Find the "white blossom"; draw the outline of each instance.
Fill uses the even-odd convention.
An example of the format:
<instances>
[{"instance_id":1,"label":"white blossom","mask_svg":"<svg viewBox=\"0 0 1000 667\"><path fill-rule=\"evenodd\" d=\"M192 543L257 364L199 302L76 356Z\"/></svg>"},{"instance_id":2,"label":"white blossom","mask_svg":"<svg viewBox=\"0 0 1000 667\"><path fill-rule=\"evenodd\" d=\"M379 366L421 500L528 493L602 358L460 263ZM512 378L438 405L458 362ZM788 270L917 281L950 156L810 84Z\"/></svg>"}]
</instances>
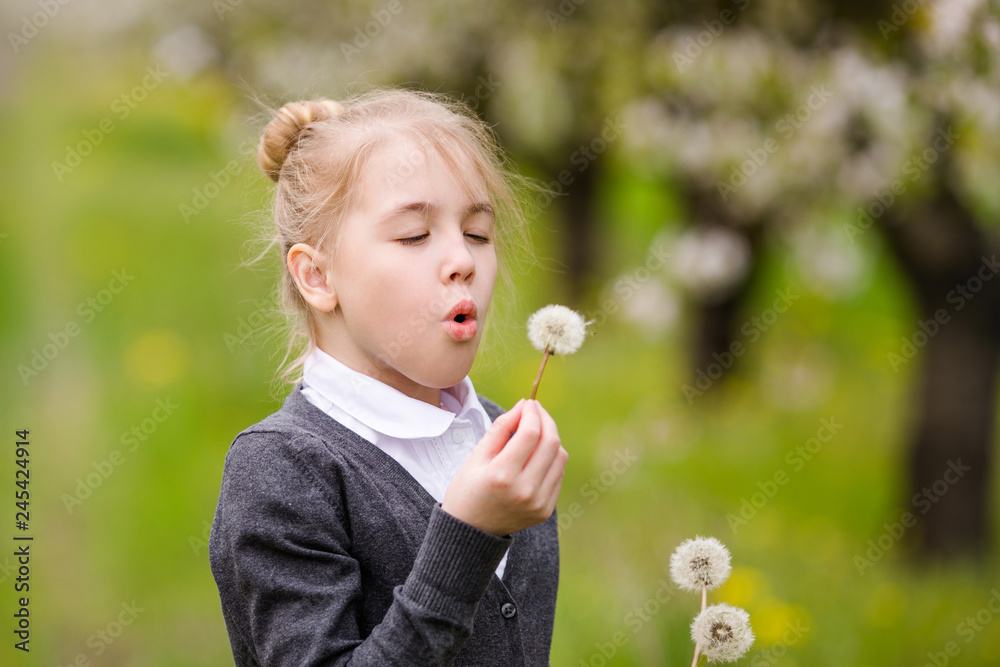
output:
<instances>
[{"instance_id":1,"label":"white blossom","mask_svg":"<svg viewBox=\"0 0 1000 667\"><path fill-rule=\"evenodd\" d=\"M722 226L699 226L683 235L678 241L674 252L675 260L672 269L675 278L700 300L712 301L725 296L746 277L750 262L750 248L743 236Z\"/></svg>"},{"instance_id":2,"label":"white blossom","mask_svg":"<svg viewBox=\"0 0 1000 667\"><path fill-rule=\"evenodd\" d=\"M622 311L625 318L637 325L641 333L652 339L657 339L676 325L680 316L681 306L679 298L675 291L657 280L650 280L641 284L623 304ZM619 285L624 278L619 276L612 284Z\"/></svg>"},{"instance_id":3,"label":"white blossom","mask_svg":"<svg viewBox=\"0 0 1000 667\"><path fill-rule=\"evenodd\" d=\"M940 57L947 55L955 50L961 45L967 43L974 16L983 5L983 0L937 0L932 6L930 14L930 21L924 34L924 46L930 55Z\"/></svg>"}]
</instances>

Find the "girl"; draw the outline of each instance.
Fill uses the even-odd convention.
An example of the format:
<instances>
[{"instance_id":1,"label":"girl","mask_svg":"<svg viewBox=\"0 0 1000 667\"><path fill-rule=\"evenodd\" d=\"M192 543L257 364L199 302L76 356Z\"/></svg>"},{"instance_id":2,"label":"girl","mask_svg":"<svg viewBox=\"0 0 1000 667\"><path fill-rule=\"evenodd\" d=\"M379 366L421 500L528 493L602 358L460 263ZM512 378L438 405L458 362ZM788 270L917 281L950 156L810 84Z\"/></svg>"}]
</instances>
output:
<instances>
[{"instance_id":1,"label":"girl","mask_svg":"<svg viewBox=\"0 0 1000 667\"><path fill-rule=\"evenodd\" d=\"M370 92L342 105L328 100L285 104L266 127L257 160L276 185L274 213L283 262L283 297L308 344L299 364L304 371L279 410L238 434L228 450L209 546L211 562L236 665L548 665L558 580L557 498L568 456L553 420L537 401L521 401L508 412L476 393L468 376L481 338L505 244L521 220L508 173L488 127L465 108L432 94L394 90Z\"/></svg>"}]
</instances>

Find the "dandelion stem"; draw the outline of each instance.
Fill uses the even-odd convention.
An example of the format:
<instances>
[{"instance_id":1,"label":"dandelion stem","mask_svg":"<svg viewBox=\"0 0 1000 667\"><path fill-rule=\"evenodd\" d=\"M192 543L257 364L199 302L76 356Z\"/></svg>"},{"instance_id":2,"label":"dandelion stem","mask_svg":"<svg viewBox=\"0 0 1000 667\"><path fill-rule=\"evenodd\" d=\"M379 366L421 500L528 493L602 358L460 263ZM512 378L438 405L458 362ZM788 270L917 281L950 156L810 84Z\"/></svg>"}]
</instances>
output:
<instances>
[{"instance_id":1,"label":"dandelion stem","mask_svg":"<svg viewBox=\"0 0 1000 667\"><path fill-rule=\"evenodd\" d=\"M551 353L550 349L546 349L543 358L541 365L535 380L533 384L531 393L530 398L531 400L535 399L536 393L548 358Z\"/></svg>"},{"instance_id":2,"label":"dandelion stem","mask_svg":"<svg viewBox=\"0 0 1000 667\"><path fill-rule=\"evenodd\" d=\"M707 583L702 583L702 592L701 611L704 612L707 605ZM700 651L700 643L696 642L694 655L691 667L696 667L698 662Z\"/></svg>"}]
</instances>

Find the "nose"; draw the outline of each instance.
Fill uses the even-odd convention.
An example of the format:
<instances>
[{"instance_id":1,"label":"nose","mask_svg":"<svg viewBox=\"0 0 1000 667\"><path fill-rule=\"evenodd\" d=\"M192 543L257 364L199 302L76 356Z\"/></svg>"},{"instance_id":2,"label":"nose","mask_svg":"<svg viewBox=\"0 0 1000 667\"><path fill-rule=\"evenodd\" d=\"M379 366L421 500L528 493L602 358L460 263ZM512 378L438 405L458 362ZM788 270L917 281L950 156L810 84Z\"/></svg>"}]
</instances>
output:
<instances>
[{"instance_id":1,"label":"nose","mask_svg":"<svg viewBox=\"0 0 1000 667\"><path fill-rule=\"evenodd\" d=\"M442 280L446 283L467 281L475 275L475 259L463 234L460 230L455 233L449 235L445 245L442 266Z\"/></svg>"}]
</instances>

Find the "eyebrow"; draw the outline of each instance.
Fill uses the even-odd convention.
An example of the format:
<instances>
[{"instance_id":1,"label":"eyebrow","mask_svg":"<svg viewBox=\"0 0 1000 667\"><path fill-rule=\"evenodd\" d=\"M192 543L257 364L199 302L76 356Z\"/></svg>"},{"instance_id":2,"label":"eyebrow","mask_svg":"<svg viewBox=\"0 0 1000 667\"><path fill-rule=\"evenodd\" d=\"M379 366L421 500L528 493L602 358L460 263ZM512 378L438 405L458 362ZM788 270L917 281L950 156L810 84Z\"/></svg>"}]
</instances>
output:
<instances>
[{"instance_id":1,"label":"eyebrow","mask_svg":"<svg viewBox=\"0 0 1000 667\"><path fill-rule=\"evenodd\" d=\"M423 214L431 213L436 211L438 207L430 202L424 201L418 201L401 205L395 208L384 216L379 223L385 223L400 215L411 212L417 212ZM476 202L467 207L464 211L463 218L480 213L486 213L493 217L494 213L493 208L488 202Z\"/></svg>"}]
</instances>

